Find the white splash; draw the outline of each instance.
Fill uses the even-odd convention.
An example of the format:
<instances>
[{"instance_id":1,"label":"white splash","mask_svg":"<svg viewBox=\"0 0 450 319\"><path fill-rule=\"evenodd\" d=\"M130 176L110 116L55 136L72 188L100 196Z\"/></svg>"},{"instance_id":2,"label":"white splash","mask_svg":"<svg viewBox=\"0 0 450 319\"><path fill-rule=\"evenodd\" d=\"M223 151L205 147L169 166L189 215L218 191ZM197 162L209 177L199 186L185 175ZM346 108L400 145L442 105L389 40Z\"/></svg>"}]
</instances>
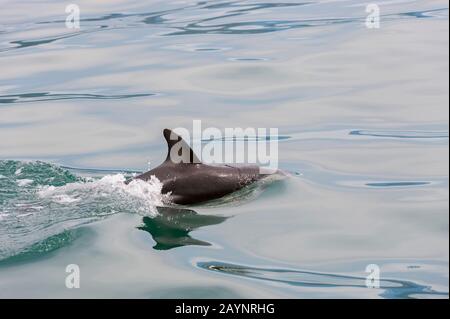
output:
<instances>
[{"instance_id":1,"label":"white splash","mask_svg":"<svg viewBox=\"0 0 450 319\"><path fill-rule=\"evenodd\" d=\"M68 204L76 202L80 200L79 198L75 198L65 194L60 194L62 195L57 195L53 196L53 201L60 204Z\"/></svg>"},{"instance_id":2,"label":"white splash","mask_svg":"<svg viewBox=\"0 0 450 319\"><path fill-rule=\"evenodd\" d=\"M33 183L34 181L31 179L20 179L16 180L16 183L21 187L26 186Z\"/></svg>"},{"instance_id":3,"label":"white splash","mask_svg":"<svg viewBox=\"0 0 450 319\"><path fill-rule=\"evenodd\" d=\"M158 213L154 206L161 206L169 197L161 194L162 184L154 175L149 181L137 180L132 180L129 184L125 184L126 179L124 175L120 174L115 175L107 175L100 179L91 181L70 183L60 187L48 186L43 187L36 193L42 198L51 199L53 202L64 205L71 205L75 204L79 201L85 202L90 199L107 200L111 200L119 204L125 203L130 207L135 207L141 213L154 215Z\"/></svg>"}]
</instances>

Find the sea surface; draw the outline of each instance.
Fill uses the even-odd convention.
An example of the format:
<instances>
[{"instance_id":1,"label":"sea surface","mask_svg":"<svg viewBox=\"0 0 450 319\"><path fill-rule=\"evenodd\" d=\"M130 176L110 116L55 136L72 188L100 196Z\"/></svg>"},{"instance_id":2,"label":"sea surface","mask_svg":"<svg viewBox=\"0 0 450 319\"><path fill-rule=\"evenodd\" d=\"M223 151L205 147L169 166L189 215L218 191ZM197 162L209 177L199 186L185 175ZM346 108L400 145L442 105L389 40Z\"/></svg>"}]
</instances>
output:
<instances>
[{"instance_id":1,"label":"sea surface","mask_svg":"<svg viewBox=\"0 0 450 319\"><path fill-rule=\"evenodd\" d=\"M349 298L449 298L449 30L448 1L379 0L375 2L380 8L380 28L366 27L366 1L304 1L145 1L125 0L103 1L73 1L80 8L80 29L66 27L66 2L0 0L0 298ZM201 205L178 207L168 206L159 181L123 183L127 178L162 163L167 152L162 129L178 127L191 128L194 120L201 120L204 128L279 128L279 168L288 175L283 179L258 184L222 199ZM79 266L80 288L67 288L68 265Z\"/></svg>"}]
</instances>

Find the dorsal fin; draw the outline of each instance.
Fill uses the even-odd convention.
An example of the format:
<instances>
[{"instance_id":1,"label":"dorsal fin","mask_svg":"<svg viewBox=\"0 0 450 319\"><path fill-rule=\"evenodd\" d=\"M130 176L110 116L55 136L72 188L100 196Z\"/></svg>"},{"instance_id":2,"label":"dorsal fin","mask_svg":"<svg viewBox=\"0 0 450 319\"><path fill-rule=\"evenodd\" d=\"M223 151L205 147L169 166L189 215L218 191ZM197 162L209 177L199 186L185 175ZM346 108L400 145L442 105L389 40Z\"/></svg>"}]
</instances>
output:
<instances>
[{"instance_id":1,"label":"dorsal fin","mask_svg":"<svg viewBox=\"0 0 450 319\"><path fill-rule=\"evenodd\" d=\"M168 152L166 160L175 163L202 163L195 154L189 145L183 140L181 136L169 129L164 129L163 134L168 146Z\"/></svg>"}]
</instances>

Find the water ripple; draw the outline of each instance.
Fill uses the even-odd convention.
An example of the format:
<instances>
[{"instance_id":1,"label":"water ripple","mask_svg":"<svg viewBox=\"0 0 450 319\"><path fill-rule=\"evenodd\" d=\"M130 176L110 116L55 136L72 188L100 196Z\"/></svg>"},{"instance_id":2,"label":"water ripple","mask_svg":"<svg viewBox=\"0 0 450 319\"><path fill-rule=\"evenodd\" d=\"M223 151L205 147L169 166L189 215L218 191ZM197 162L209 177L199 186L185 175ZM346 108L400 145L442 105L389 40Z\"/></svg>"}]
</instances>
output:
<instances>
[{"instance_id":1,"label":"water ripple","mask_svg":"<svg viewBox=\"0 0 450 319\"><path fill-rule=\"evenodd\" d=\"M61 93L39 92L35 93L28 93L8 95L0 95L0 104L23 103L29 102L50 101L64 100L85 99L93 99L97 100L110 99L124 99L140 97L145 97L157 95L153 93L131 94L115 95L89 94L85 93Z\"/></svg>"},{"instance_id":2,"label":"water ripple","mask_svg":"<svg viewBox=\"0 0 450 319\"><path fill-rule=\"evenodd\" d=\"M46 37L31 39L15 40L9 42L10 46L5 48L0 48L0 52L4 52L16 49L20 49L30 47L38 46L48 44L56 41L70 38L75 37L82 35L99 31L103 29L107 28L107 26L102 25L100 26L95 26L91 29L80 31L72 33L66 33L59 35L50 37Z\"/></svg>"},{"instance_id":3,"label":"water ripple","mask_svg":"<svg viewBox=\"0 0 450 319\"><path fill-rule=\"evenodd\" d=\"M252 267L216 261L210 261L208 262L198 262L197 266L203 269L220 273L280 284L299 287L321 287L325 288L336 287L345 287L362 288L367 289L365 277L361 277L328 273L290 269L274 268L264 268ZM382 292L380 296L386 298L414 298L415 295L428 295L432 297L447 297L449 292L442 292L436 291L427 286L408 281L393 279L380 279L380 288Z\"/></svg>"},{"instance_id":4,"label":"water ripple","mask_svg":"<svg viewBox=\"0 0 450 319\"><path fill-rule=\"evenodd\" d=\"M310 5L313 2L285 3L241 3L236 1L211 4L206 2L199 2L194 5L189 5L168 10L140 13L112 13L96 17L82 18L83 30L74 33L31 39L21 39L7 42L10 46L0 50L0 52L47 44L55 41L78 36L88 33L106 30L142 27L154 25L171 29L167 32L160 34L160 36L174 36L198 34L254 34L265 33L302 28L319 27L331 25L357 22L363 24L365 20L365 15L349 17L343 17L270 20L245 20L223 23L213 24L214 21L247 16L254 15L260 12L265 13L270 10ZM408 18L437 18L449 11L447 7L427 10L394 13L382 15L384 21ZM41 21L32 25L33 30L42 25L62 25L65 20L53 20L51 21ZM196 18L192 19L180 18L189 15L190 11L195 12ZM8 33L15 32L17 28L12 28ZM20 27L18 31L23 31L24 27Z\"/></svg>"},{"instance_id":5,"label":"water ripple","mask_svg":"<svg viewBox=\"0 0 450 319\"><path fill-rule=\"evenodd\" d=\"M411 17L418 18L429 18L440 17L442 13L448 10L442 9L433 9L435 10L419 11L414 11L402 13L399 14L399 16Z\"/></svg>"},{"instance_id":6,"label":"water ripple","mask_svg":"<svg viewBox=\"0 0 450 319\"><path fill-rule=\"evenodd\" d=\"M365 130L354 130L349 133L349 135L369 136L373 137L392 138L402 138L415 139L436 138L448 138L449 136L448 132L443 132L421 131L387 131Z\"/></svg>"},{"instance_id":7,"label":"water ripple","mask_svg":"<svg viewBox=\"0 0 450 319\"><path fill-rule=\"evenodd\" d=\"M247 141L253 141L257 142L266 141L272 141L276 140L281 141L290 139L291 137L287 135L276 135L254 136L248 136L244 135L242 136L227 136L219 138L202 139L201 141L202 143L213 142L226 142Z\"/></svg>"},{"instance_id":8,"label":"water ripple","mask_svg":"<svg viewBox=\"0 0 450 319\"><path fill-rule=\"evenodd\" d=\"M204 25L203 22L211 20L203 20L199 22L191 23L182 27L173 27L179 30L165 34L167 36L191 35L196 34L257 34L301 28L324 26L332 24L337 24L348 23L356 21L364 21L359 18L336 18L334 19L295 20L272 20L248 21L210 25Z\"/></svg>"},{"instance_id":9,"label":"water ripple","mask_svg":"<svg viewBox=\"0 0 450 319\"><path fill-rule=\"evenodd\" d=\"M429 182L424 182L418 181L416 182L378 182L366 183L366 186L373 187L399 187L418 186L422 186L432 184Z\"/></svg>"}]
</instances>

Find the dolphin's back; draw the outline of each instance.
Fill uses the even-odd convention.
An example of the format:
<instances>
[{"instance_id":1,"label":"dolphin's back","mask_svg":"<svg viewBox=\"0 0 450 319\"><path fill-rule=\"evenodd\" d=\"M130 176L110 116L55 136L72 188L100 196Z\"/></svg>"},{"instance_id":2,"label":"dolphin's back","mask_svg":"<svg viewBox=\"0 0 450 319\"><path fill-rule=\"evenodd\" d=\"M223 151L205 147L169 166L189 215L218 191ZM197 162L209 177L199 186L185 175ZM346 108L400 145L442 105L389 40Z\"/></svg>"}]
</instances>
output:
<instances>
[{"instance_id":1,"label":"dolphin's back","mask_svg":"<svg viewBox=\"0 0 450 319\"><path fill-rule=\"evenodd\" d=\"M238 190L260 179L259 168L255 166L234 167L228 165L216 166L201 164L172 164L164 163L158 167L137 177L138 179L149 180L153 175L163 184L162 191L163 194L170 193L173 202L179 204L190 204L219 198Z\"/></svg>"}]
</instances>

